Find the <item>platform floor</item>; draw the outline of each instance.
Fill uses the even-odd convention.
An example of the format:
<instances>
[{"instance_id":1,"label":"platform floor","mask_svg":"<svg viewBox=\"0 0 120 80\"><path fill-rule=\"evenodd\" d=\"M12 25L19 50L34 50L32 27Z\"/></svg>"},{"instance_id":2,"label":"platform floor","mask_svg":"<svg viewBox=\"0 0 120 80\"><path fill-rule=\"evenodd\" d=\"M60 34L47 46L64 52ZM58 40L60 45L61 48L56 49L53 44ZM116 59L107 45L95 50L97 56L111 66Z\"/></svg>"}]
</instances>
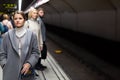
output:
<instances>
[{"instance_id":1,"label":"platform floor","mask_svg":"<svg viewBox=\"0 0 120 80\"><path fill-rule=\"evenodd\" d=\"M41 62L43 63L42 64L47 66L47 69L43 70L45 71L40 71L36 70L36 71L39 75L39 77L37 77L37 80L71 80L69 76L68 78L68 76L63 70L53 57L51 56L49 52L48 51L48 55L46 60ZM2 80L2 70L0 66L0 80Z\"/></svg>"}]
</instances>

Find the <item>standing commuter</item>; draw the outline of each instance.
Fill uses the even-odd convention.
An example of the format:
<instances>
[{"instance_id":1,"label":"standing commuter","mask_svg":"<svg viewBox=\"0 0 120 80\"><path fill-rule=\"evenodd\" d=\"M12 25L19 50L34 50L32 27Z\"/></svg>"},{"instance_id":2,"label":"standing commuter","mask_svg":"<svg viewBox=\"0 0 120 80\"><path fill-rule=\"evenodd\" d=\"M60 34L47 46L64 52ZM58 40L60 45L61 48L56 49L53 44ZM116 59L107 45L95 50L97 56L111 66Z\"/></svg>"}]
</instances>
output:
<instances>
[{"instance_id":1,"label":"standing commuter","mask_svg":"<svg viewBox=\"0 0 120 80\"><path fill-rule=\"evenodd\" d=\"M4 32L5 34L8 30L13 28L12 24L11 24L9 16L7 14L3 14L1 17L2 19L0 23L0 45L3 37L4 37Z\"/></svg>"},{"instance_id":2,"label":"standing commuter","mask_svg":"<svg viewBox=\"0 0 120 80\"><path fill-rule=\"evenodd\" d=\"M3 80L35 80L35 76L36 78L34 71L34 67L38 60L39 56L38 53L39 55L39 50L37 44L38 44L37 41L37 36L31 31L24 27L25 19L25 14L21 11L16 11L14 15L13 14L14 25L15 23L15 28L6 32L3 38L2 46L0 50L0 64L3 70Z\"/></svg>"},{"instance_id":3,"label":"standing commuter","mask_svg":"<svg viewBox=\"0 0 120 80\"><path fill-rule=\"evenodd\" d=\"M47 67L41 64L41 59L46 59L47 55L47 47L45 41L46 43L46 28L44 22L42 20L44 16L44 12L43 8L39 8L38 11L38 16L39 14L38 18L38 22L41 23L41 29L43 42L43 48L41 52L41 57L40 57L38 62L37 65L40 65L35 68L38 70L42 70L46 68L47 68Z\"/></svg>"},{"instance_id":4,"label":"standing commuter","mask_svg":"<svg viewBox=\"0 0 120 80\"><path fill-rule=\"evenodd\" d=\"M43 48L43 42L41 30L41 21L40 24L37 20L38 16L38 11L36 9L32 8L32 10L31 8L28 14L28 19L25 24L25 26L35 33L37 36L39 49L41 52ZM40 65L42 71L43 69L44 71L44 66L42 64L38 65L38 62L35 68L39 67ZM38 61L39 63L40 58ZM41 57L41 54L40 55Z\"/></svg>"},{"instance_id":5,"label":"standing commuter","mask_svg":"<svg viewBox=\"0 0 120 80\"><path fill-rule=\"evenodd\" d=\"M7 29L12 29L13 27L11 23L10 18L7 14L3 14L3 17L2 24L7 26L9 28Z\"/></svg>"}]
</instances>

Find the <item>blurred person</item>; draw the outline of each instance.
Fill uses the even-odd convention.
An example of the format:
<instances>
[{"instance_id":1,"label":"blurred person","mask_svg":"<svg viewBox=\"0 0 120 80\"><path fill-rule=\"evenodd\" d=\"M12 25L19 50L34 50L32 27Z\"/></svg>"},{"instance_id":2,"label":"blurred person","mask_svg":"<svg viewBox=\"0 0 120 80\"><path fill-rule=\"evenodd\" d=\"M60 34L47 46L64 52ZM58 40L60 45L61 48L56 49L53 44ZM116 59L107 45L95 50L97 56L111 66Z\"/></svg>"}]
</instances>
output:
<instances>
[{"instance_id":1,"label":"blurred person","mask_svg":"<svg viewBox=\"0 0 120 80\"><path fill-rule=\"evenodd\" d=\"M10 17L10 21L13 27L14 29L15 27L13 19L14 12L12 12Z\"/></svg>"},{"instance_id":2,"label":"blurred person","mask_svg":"<svg viewBox=\"0 0 120 80\"><path fill-rule=\"evenodd\" d=\"M1 22L0 23L0 44L1 46L2 39L2 35L4 31L4 28Z\"/></svg>"},{"instance_id":3,"label":"blurred person","mask_svg":"<svg viewBox=\"0 0 120 80\"><path fill-rule=\"evenodd\" d=\"M9 28L7 29L12 29L13 27L11 23L10 18L7 14L3 14L3 17L2 24L7 26Z\"/></svg>"},{"instance_id":4,"label":"blurred person","mask_svg":"<svg viewBox=\"0 0 120 80\"><path fill-rule=\"evenodd\" d=\"M9 20L9 16L7 14L3 14L2 16L1 14L1 19L2 19L0 23L0 45L2 41L2 39L4 36L4 32L5 34L8 30L13 28L11 22Z\"/></svg>"},{"instance_id":5,"label":"blurred person","mask_svg":"<svg viewBox=\"0 0 120 80\"><path fill-rule=\"evenodd\" d=\"M37 36L39 49L41 52L43 48L43 42L41 30L41 22L40 24L37 20L38 16L38 11L36 9L32 8L31 8L28 13L28 19L25 24L25 27L29 28L30 30L34 32ZM43 70L44 70L45 67L41 64L38 65L38 62L35 68L40 66L42 71ZM41 57L41 54L40 55ZM38 59L38 61L39 61L39 60Z\"/></svg>"},{"instance_id":6,"label":"blurred person","mask_svg":"<svg viewBox=\"0 0 120 80\"><path fill-rule=\"evenodd\" d=\"M41 22L41 27L40 25L42 34L43 44L43 48L41 52L41 56L38 61L37 65L39 65L35 68L38 70L44 69L47 68L47 67L41 64L41 59L46 59L47 55L47 47L45 41L46 43L46 28L44 22L42 20L44 16L44 9L43 8L39 8L38 11L38 19L37 19L40 24Z\"/></svg>"},{"instance_id":7,"label":"blurred person","mask_svg":"<svg viewBox=\"0 0 120 80\"><path fill-rule=\"evenodd\" d=\"M39 57L39 52L40 54L37 44L38 44L37 42L37 38L36 34L35 34L31 31L24 27L25 19L25 14L21 11L16 11L14 15L13 14L14 25L15 23L15 28L6 32L4 37L3 38L2 47L1 45L0 54L0 64L3 70L3 80L35 80L35 78L34 67L37 62Z\"/></svg>"}]
</instances>

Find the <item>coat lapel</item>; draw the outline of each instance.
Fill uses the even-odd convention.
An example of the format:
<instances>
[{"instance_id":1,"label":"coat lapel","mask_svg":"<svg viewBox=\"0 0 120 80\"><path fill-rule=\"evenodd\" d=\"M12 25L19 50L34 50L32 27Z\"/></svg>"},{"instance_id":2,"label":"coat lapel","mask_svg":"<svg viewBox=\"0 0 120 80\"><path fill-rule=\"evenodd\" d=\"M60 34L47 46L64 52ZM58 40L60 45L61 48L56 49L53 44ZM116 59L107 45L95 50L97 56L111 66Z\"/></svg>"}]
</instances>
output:
<instances>
[{"instance_id":1,"label":"coat lapel","mask_svg":"<svg viewBox=\"0 0 120 80\"><path fill-rule=\"evenodd\" d=\"M28 30L27 30L26 34L25 45L23 46L23 50L25 54L27 54L29 49L31 38L32 33Z\"/></svg>"},{"instance_id":2,"label":"coat lapel","mask_svg":"<svg viewBox=\"0 0 120 80\"><path fill-rule=\"evenodd\" d=\"M27 29L26 36L25 43L23 47L23 51L22 49L23 53L25 53L27 55L29 49L31 38L32 32L31 32L28 30ZM10 30L9 33L10 41L12 46L14 50L18 53L18 46L17 45L15 39L15 30ZM18 54L18 55L19 55L20 54Z\"/></svg>"},{"instance_id":3,"label":"coat lapel","mask_svg":"<svg viewBox=\"0 0 120 80\"><path fill-rule=\"evenodd\" d=\"M24 45L22 49L22 53L25 53L21 55L22 57L21 58L21 62L24 64L26 58L29 53L28 53L30 45L31 40L31 36L32 34L33 33L29 32L29 30L27 30L26 35L26 37Z\"/></svg>"},{"instance_id":4,"label":"coat lapel","mask_svg":"<svg viewBox=\"0 0 120 80\"><path fill-rule=\"evenodd\" d=\"M15 30L11 30L7 33L9 33L10 41L12 46L14 50L18 53L18 47L15 45L17 45L15 39Z\"/></svg>"}]
</instances>

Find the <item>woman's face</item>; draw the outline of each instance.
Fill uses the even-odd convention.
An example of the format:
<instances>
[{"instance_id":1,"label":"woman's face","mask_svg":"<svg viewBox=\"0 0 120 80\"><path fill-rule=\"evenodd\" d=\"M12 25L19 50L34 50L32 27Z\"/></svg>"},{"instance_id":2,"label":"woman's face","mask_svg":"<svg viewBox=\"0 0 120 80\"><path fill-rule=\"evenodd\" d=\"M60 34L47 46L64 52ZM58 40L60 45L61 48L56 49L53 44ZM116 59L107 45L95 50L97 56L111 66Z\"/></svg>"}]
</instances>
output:
<instances>
[{"instance_id":1,"label":"woman's face","mask_svg":"<svg viewBox=\"0 0 120 80\"><path fill-rule=\"evenodd\" d=\"M34 10L31 15L31 16L33 19L37 19L38 15L37 11L35 10Z\"/></svg>"},{"instance_id":2,"label":"woman's face","mask_svg":"<svg viewBox=\"0 0 120 80\"><path fill-rule=\"evenodd\" d=\"M39 13L39 16L43 17L44 16L44 12L45 11L41 10L37 13Z\"/></svg>"},{"instance_id":3,"label":"woman's face","mask_svg":"<svg viewBox=\"0 0 120 80\"><path fill-rule=\"evenodd\" d=\"M25 22L25 20L21 14L15 14L13 20L14 18L14 23L17 28L19 28L23 26Z\"/></svg>"}]
</instances>

